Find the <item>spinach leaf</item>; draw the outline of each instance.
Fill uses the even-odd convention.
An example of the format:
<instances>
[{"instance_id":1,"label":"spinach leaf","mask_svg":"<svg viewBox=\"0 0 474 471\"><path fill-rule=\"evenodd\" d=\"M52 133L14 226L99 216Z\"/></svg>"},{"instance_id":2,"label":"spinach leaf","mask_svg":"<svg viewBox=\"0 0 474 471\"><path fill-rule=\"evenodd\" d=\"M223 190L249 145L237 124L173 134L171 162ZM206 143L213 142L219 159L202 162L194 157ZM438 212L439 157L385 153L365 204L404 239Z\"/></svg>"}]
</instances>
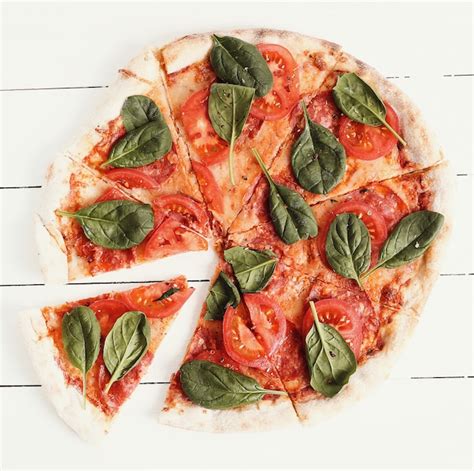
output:
<instances>
[{"instance_id":1,"label":"spinach leaf","mask_svg":"<svg viewBox=\"0 0 474 471\"><path fill-rule=\"evenodd\" d=\"M296 242L317 236L318 228L314 215L310 207L299 193L285 186L275 183L271 177L256 149L252 149L255 156L267 179L270 186L269 201L268 199L270 216L276 231L285 244L292 244Z\"/></svg>"},{"instance_id":2,"label":"spinach leaf","mask_svg":"<svg viewBox=\"0 0 474 471\"><path fill-rule=\"evenodd\" d=\"M83 408L86 404L87 374L97 359L99 353L100 341L100 326L94 313L89 307L79 306L74 308L63 317L62 322L62 339L65 350L71 364L82 372L83 390Z\"/></svg>"},{"instance_id":3,"label":"spinach leaf","mask_svg":"<svg viewBox=\"0 0 474 471\"><path fill-rule=\"evenodd\" d=\"M278 261L276 254L269 250L260 251L251 249L244 247L237 246L224 251L224 258L232 267L242 292L252 293L263 290L270 280L272 276Z\"/></svg>"},{"instance_id":4,"label":"spinach leaf","mask_svg":"<svg viewBox=\"0 0 474 471\"><path fill-rule=\"evenodd\" d=\"M105 340L103 355L105 365L111 376L111 377L105 388L105 392L108 392L113 383L121 379L138 364L147 351L150 341L150 327L147 319L144 313L137 311L129 311L122 315L115 323Z\"/></svg>"},{"instance_id":5,"label":"spinach leaf","mask_svg":"<svg viewBox=\"0 0 474 471\"><path fill-rule=\"evenodd\" d=\"M344 148L330 131L322 126L312 121L309 117L305 103L302 103L304 112L305 122L305 128L302 133L292 147L292 151L291 162L294 175L300 185L306 190L316 194L326 194L336 186L342 179L346 170L346 156Z\"/></svg>"},{"instance_id":6,"label":"spinach leaf","mask_svg":"<svg viewBox=\"0 0 474 471\"><path fill-rule=\"evenodd\" d=\"M213 34L213 46L211 50L210 57L211 64L217 76L224 82L237 85L254 88L256 96L259 97L266 95L271 89L273 85L273 76L264 58L255 46L249 43L233 37L227 36L219 37Z\"/></svg>"},{"instance_id":7,"label":"spinach leaf","mask_svg":"<svg viewBox=\"0 0 474 471\"><path fill-rule=\"evenodd\" d=\"M142 95L135 95L127 98L124 103L121 110L121 116L125 129L129 132L142 126L152 121L159 121L162 125L167 126L159 109L151 99Z\"/></svg>"},{"instance_id":8,"label":"spinach leaf","mask_svg":"<svg viewBox=\"0 0 474 471\"><path fill-rule=\"evenodd\" d=\"M206 304L207 308L204 320L222 320L226 309L230 306L237 307L240 302L240 294L237 288L229 277L225 273L221 271L218 277L212 287L206 299Z\"/></svg>"},{"instance_id":9,"label":"spinach leaf","mask_svg":"<svg viewBox=\"0 0 474 471\"><path fill-rule=\"evenodd\" d=\"M128 249L141 243L154 226L154 215L151 206L147 204L142 204L127 200L112 200L93 204L74 213L57 210L58 215L75 218L81 225L87 238L95 244L106 248L115 249Z\"/></svg>"},{"instance_id":10,"label":"spinach leaf","mask_svg":"<svg viewBox=\"0 0 474 471\"><path fill-rule=\"evenodd\" d=\"M354 121L371 126L385 126L404 146L406 143L401 137L386 121L386 109L384 104L373 89L367 83L354 73L345 73L339 77L336 85L333 90L333 94L334 100L338 108L347 116Z\"/></svg>"},{"instance_id":11,"label":"spinach leaf","mask_svg":"<svg viewBox=\"0 0 474 471\"><path fill-rule=\"evenodd\" d=\"M382 267L390 269L399 267L421 257L433 241L443 226L444 220L444 216L439 213L427 210L413 212L402 219L393 230L386 241L382 249L378 263L361 278L365 278L379 268Z\"/></svg>"},{"instance_id":12,"label":"spinach leaf","mask_svg":"<svg viewBox=\"0 0 474 471\"><path fill-rule=\"evenodd\" d=\"M328 324L320 323L314 303L310 300L310 306L314 319L314 323L306 337L306 357L310 375L310 384L313 389L327 397L332 397L340 391L344 385L348 383L350 376L356 371L357 363L353 352L337 330Z\"/></svg>"},{"instance_id":13,"label":"spinach leaf","mask_svg":"<svg viewBox=\"0 0 474 471\"><path fill-rule=\"evenodd\" d=\"M153 301L157 302L162 301L170 297L177 292L181 291L178 289L180 288L172 287L166 291L158 298Z\"/></svg>"},{"instance_id":14,"label":"spinach leaf","mask_svg":"<svg viewBox=\"0 0 474 471\"><path fill-rule=\"evenodd\" d=\"M172 144L172 139L170 131L164 120L155 120L147 123L140 127L134 129L129 132L114 145L107 161L102 164L101 167L110 166L124 168L135 168L150 164L158 160L167 154L171 150Z\"/></svg>"},{"instance_id":15,"label":"spinach leaf","mask_svg":"<svg viewBox=\"0 0 474 471\"><path fill-rule=\"evenodd\" d=\"M182 365L180 369L180 380L183 390L186 395L193 403L208 409L216 409L220 410L233 408L257 402L262 399L264 395L268 394L277 395L287 395L283 391L263 389L256 380L214 363L203 360L192 360Z\"/></svg>"},{"instance_id":16,"label":"spinach leaf","mask_svg":"<svg viewBox=\"0 0 474 471\"><path fill-rule=\"evenodd\" d=\"M326 241L326 256L329 263L334 270L339 274L347 278L354 279L360 285L360 275L367 270L370 264L371 256L371 244L369 232L362 220L352 213L344 213L336 216L329 229Z\"/></svg>"}]
</instances>

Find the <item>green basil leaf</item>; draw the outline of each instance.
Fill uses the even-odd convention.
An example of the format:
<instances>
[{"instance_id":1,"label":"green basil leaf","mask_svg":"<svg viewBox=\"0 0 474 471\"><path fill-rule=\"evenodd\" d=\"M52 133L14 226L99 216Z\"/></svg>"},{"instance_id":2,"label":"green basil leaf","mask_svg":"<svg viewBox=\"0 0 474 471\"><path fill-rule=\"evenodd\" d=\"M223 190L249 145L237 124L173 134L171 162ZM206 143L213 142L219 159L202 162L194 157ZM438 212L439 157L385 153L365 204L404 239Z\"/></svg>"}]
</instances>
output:
<instances>
[{"instance_id":1,"label":"green basil leaf","mask_svg":"<svg viewBox=\"0 0 474 471\"><path fill-rule=\"evenodd\" d=\"M177 292L181 291L178 289L180 288L172 287L166 291L158 298L153 301L157 302L162 301L170 297Z\"/></svg>"},{"instance_id":2,"label":"green basil leaf","mask_svg":"<svg viewBox=\"0 0 474 471\"><path fill-rule=\"evenodd\" d=\"M352 213L344 213L336 216L329 229L326 241L326 256L329 263L334 270L339 274L347 278L354 279L360 286L360 275L367 270L370 264L371 256L371 244L369 232L362 220Z\"/></svg>"},{"instance_id":3,"label":"green basil leaf","mask_svg":"<svg viewBox=\"0 0 474 471\"><path fill-rule=\"evenodd\" d=\"M163 117L159 109L154 102L154 101L146 96L140 95L134 95L127 98L124 103L121 110L121 116L125 129L129 132L135 129L139 128L152 121L159 121L166 125Z\"/></svg>"},{"instance_id":4,"label":"green basil leaf","mask_svg":"<svg viewBox=\"0 0 474 471\"><path fill-rule=\"evenodd\" d=\"M273 85L273 76L264 58L255 46L249 43L233 37L228 36L220 37L213 35L213 46L211 50L210 57L211 64L217 76L224 82L247 87L251 87L255 89L256 96L260 97L266 95L271 89Z\"/></svg>"},{"instance_id":5,"label":"green basil leaf","mask_svg":"<svg viewBox=\"0 0 474 471\"><path fill-rule=\"evenodd\" d=\"M180 369L180 380L183 390L186 395L193 403L208 409L216 409L220 410L233 408L257 402L261 400L266 394L279 395L287 395L283 391L263 389L256 380L211 362L203 360L192 360L182 365Z\"/></svg>"},{"instance_id":6,"label":"green basil leaf","mask_svg":"<svg viewBox=\"0 0 474 471\"><path fill-rule=\"evenodd\" d=\"M360 123L372 126L385 126L404 146L406 143L390 125L386 121L386 109L383 102L372 88L362 79L354 73L345 73L339 77L333 92L334 101L339 110L351 119Z\"/></svg>"},{"instance_id":7,"label":"green basil leaf","mask_svg":"<svg viewBox=\"0 0 474 471\"><path fill-rule=\"evenodd\" d=\"M140 127L134 129L129 132L114 145L108 159L100 166L104 167L108 166L124 168L135 168L150 164L160 159L170 151L172 146L172 139L170 131L165 121L163 119L151 121Z\"/></svg>"},{"instance_id":8,"label":"green basil leaf","mask_svg":"<svg viewBox=\"0 0 474 471\"><path fill-rule=\"evenodd\" d=\"M316 194L326 194L336 186L342 179L346 170L346 156L344 148L330 131L324 127L314 122L309 118L306 106L303 101L303 107L305 119L305 128L300 136L294 144L292 150L291 162L294 175L300 185L306 190Z\"/></svg>"},{"instance_id":9,"label":"green basil leaf","mask_svg":"<svg viewBox=\"0 0 474 471\"><path fill-rule=\"evenodd\" d=\"M105 340L103 355L105 365L111 376L109 381L106 386L105 391L107 393L114 382L118 381L137 365L146 353L150 342L150 328L149 323L144 313L137 311L129 311L122 315L115 323Z\"/></svg>"},{"instance_id":10,"label":"green basil leaf","mask_svg":"<svg viewBox=\"0 0 474 471\"><path fill-rule=\"evenodd\" d=\"M99 353L100 341L100 326L94 313L89 307L79 306L74 308L63 317L62 322L62 339L65 351L72 365L82 372L83 380L83 392L84 408L86 403L87 373L91 368L97 359Z\"/></svg>"},{"instance_id":11,"label":"green basil leaf","mask_svg":"<svg viewBox=\"0 0 474 471\"><path fill-rule=\"evenodd\" d=\"M318 232L318 226L312 211L310 207L299 193L285 186L275 183L271 177L256 149L252 149L255 156L267 179L270 186L270 191L268 200L270 216L276 231L281 239L287 244L291 244L317 236Z\"/></svg>"},{"instance_id":12,"label":"green basil leaf","mask_svg":"<svg viewBox=\"0 0 474 471\"><path fill-rule=\"evenodd\" d=\"M207 308L204 320L222 320L226 309L230 306L237 307L240 302L240 294L237 288L229 277L222 271L221 272L213 285L206 299L206 304Z\"/></svg>"},{"instance_id":13,"label":"green basil leaf","mask_svg":"<svg viewBox=\"0 0 474 471\"><path fill-rule=\"evenodd\" d=\"M237 85L221 84L212 84L208 104L208 112L213 128L219 136L229 144L229 168L231 182L233 186L235 182L233 167L234 146L236 140L240 135L246 122L255 92L253 88L245 87Z\"/></svg>"},{"instance_id":14,"label":"green basil leaf","mask_svg":"<svg viewBox=\"0 0 474 471\"><path fill-rule=\"evenodd\" d=\"M443 226L444 220L444 216L439 213L427 210L412 213L402 219L393 230L383 246L376 268L382 267L387 268L395 268L408 263L422 256L433 241Z\"/></svg>"},{"instance_id":15,"label":"green basil leaf","mask_svg":"<svg viewBox=\"0 0 474 471\"><path fill-rule=\"evenodd\" d=\"M127 200L112 200L93 204L74 213L57 210L59 215L75 218L81 225L87 238L95 244L106 248L115 249L127 249L140 244L154 227L154 215L151 206L147 204L142 204Z\"/></svg>"},{"instance_id":16,"label":"green basil leaf","mask_svg":"<svg viewBox=\"0 0 474 471\"><path fill-rule=\"evenodd\" d=\"M314 304L311 300L310 305L314 318L314 323L306 337L306 357L310 375L310 384L313 389L327 397L332 397L340 391L344 385L348 383L350 376L356 371L357 363L353 352L338 331L328 324L321 323L318 318Z\"/></svg>"},{"instance_id":17,"label":"green basil leaf","mask_svg":"<svg viewBox=\"0 0 474 471\"><path fill-rule=\"evenodd\" d=\"M263 290L270 280L273 274L278 261L276 254L269 250L260 251L251 249L244 247L237 246L224 251L224 258L232 267L242 292L252 293Z\"/></svg>"}]
</instances>

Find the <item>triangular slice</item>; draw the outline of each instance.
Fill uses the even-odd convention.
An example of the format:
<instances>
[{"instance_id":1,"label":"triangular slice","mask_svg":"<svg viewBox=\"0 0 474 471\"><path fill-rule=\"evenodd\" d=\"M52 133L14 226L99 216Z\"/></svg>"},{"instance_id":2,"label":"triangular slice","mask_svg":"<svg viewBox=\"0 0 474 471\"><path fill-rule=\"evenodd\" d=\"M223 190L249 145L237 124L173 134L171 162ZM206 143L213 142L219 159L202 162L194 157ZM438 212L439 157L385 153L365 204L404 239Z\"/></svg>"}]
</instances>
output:
<instances>
[{"instance_id":1,"label":"triangular slice","mask_svg":"<svg viewBox=\"0 0 474 471\"><path fill-rule=\"evenodd\" d=\"M207 241L203 236L184 224L179 218L169 217L164 218L151 207L134 199L120 189L97 177L88 169L78 164L66 156L60 156L49 168L35 227L41 266L47 282L65 282L131 266L186 251L206 250L208 246ZM77 218L71 214L106 200L114 205L112 222L97 223L97 214L103 217L113 208L107 208L95 213L95 221L90 220L96 225L92 229L82 226ZM122 213L130 201L134 204L127 217ZM93 235L101 237L98 242ZM110 242L117 244L110 248Z\"/></svg>"},{"instance_id":2,"label":"triangular slice","mask_svg":"<svg viewBox=\"0 0 474 471\"><path fill-rule=\"evenodd\" d=\"M259 149L267 166L271 163L281 145L285 142L294 125L293 108L300 99L308 100L315 94L335 65L339 54L339 45L289 32L265 30L242 30L215 34L219 36L230 36L256 45L268 64L273 75L273 89L263 97L254 100L241 136L236 140L234 160L235 186L231 183L228 159L229 147L215 132L209 119L207 106L210 85L217 80L208 56L214 42L210 34L193 35L184 37L162 48L159 53L163 66L170 104L180 133L186 140L193 165L201 185L202 192L214 216L217 234L225 235L230 225L250 196L260 174L258 166L252 156L251 148L255 147Z\"/></svg>"},{"instance_id":3,"label":"triangular slice","mask_svg":"<svg viewBox=\"0 0 474 471\"><path fill-rule=\"evenodd\" d=\"M184 276L167 281L141 286L128 291L109 293L60 305L27 310L21 314L21 327L33 363L46 394L61 418L83 439L93 441L109 430L111 422L132 394L145 374L160 343L170 327L179 310L195 289L188 287ZM83 372L76 366L87 358L86 386L84 391ZM85 344L87 354L83 355Z\"/></svg>"}]
</instances>

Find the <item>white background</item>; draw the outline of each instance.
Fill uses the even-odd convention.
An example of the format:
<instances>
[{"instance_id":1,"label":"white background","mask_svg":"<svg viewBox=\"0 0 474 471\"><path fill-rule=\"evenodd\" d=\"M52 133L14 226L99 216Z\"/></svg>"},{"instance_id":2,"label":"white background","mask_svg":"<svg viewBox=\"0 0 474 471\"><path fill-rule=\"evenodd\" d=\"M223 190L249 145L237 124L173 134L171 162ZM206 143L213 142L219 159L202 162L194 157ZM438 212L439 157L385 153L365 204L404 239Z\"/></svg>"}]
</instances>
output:
<instances>
[{"instance_id":1,"label":"white background","mask_svg":"<svg viewBox=\"0 0 474 471\"><path fill-rule=\"evenodd\" d=\"M472 284L474 267L472 260L472 88L474 80L472 62L472 7L468 4L294 4L254 3L226 4L134 3L5 4L2 13L2 170L0 178L1 216L1 342L2 467L195 467L206 468L243 467L470 467L472 447ZM58 419L43 395L22 345L16 322L18 310L129 287L109 282L158 280L185 272L197 290L170 332L144 382L166 382L179 363L206 292L209 278L214 261L213 254L186 254L133 270L99 277L92 284L43 287L32 238L32 217L47 163L65 146L99 100L104 88L114 79L114 72L148 44L161 44L188 33L239 27L266 27L292 30L332 40L394 80L424 111L450 158L455 185L454 230L438 282L426 307L420 326L387 382L352 409L318 427L254 434L213 435L176 430L158 425L156 420L167 386L163 384L140 385L102 445L85 445Z\"/></svg>"}]
</instances>

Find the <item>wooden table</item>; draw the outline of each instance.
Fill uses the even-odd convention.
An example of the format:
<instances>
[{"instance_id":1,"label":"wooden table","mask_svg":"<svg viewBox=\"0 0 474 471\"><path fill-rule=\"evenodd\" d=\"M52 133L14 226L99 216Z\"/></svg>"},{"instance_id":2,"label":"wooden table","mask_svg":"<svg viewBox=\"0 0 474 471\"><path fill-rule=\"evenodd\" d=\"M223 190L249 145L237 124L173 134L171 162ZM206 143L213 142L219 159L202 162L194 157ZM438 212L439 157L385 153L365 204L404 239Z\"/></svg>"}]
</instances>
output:
<instances>
[{"instance_id":1,"label":"wooden table","mask_svg":"<svg viewBox=\"0 0 474 471\"><path fill-rule=\"evenodd\" d=\"M256 467L470 467L472 446L472 296L473 268L472 251L473 190L472 149L472 7L468 4L303 4L239 3L190 4L126 3L59 3L3 4L3 26L2 139L2 170L0 179L1 217L1 330L2 362L1 381L3 467L83 468L98 467ZM32 234L32 215L39 201L45 166L66 146L92 111L116 71L148 44L161 44L184 34L219 29L262 26L293 30L335 41L382 72L401 87L421 107L445 149L455 181L453 214L456 222L439 279L434 288L417 331L387 382L355 407L316 428L294 429L258 434L214 435L181 431L158 425L156 420L171 372L177 368L206 294L215 259L212 253L186 254L134 269L64 286L43 286ZM99 293L106 290L127 288L132 283L162 279L185 272L197 290L158 352L155 362L104 442L96 447L83 443L57 417L45 398L22 344L17 325L17 311Z\"/></svg>"}]
</instances>

